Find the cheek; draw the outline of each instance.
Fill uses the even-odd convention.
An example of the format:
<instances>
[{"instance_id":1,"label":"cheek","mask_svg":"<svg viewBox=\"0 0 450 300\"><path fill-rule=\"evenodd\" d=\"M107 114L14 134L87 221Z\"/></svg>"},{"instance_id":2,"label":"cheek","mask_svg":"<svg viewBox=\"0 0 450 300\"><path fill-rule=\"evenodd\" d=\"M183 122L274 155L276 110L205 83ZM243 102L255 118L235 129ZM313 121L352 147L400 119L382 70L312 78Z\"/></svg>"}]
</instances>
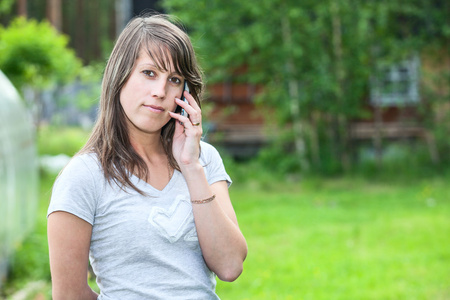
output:
<instances>
[{"instance_id":1,"label":"cheek","mask_svg":"<svg viewBox=\"0 0 450 300\"><path fill-rule=\"evenodd\" d=\"M175 88L169 93L171 93L170 97L167 98L169 99L173 99L172 103L170 104L172 108L171 111L174 111L177 107L178 106L175 101L175 98L181 99L182 97L183 89L181 88Z\"/></svg>"},{"instance_id":2,"label":"cheek","mask_svg":"<svg viewBox=\"0 0 450 300\"><path fill-rule=\"evenodd\" d=\"M168 107L170 108L168 108L171 112L175 112L177 108L178 105L174 102Z\"/></svg>"},{"instance_id":3,"label":"cheek","mask_svg":"<svg viewBox=\"0 0 450 300\"><path fill-rule=\"evenodd\" d=\"M177 106L176 101L175 103L175 98L180 98L181 92L177 94L173 92L165 99L168 101L170 101L166 104L167 109L173 112L176 110Z\"/></svg>"},{"instance_id":4,"label":"cheek","mask_svg":"<svg viewBox=\"0 0 450 300\"><path fill-rule=\"evenodd\" d=\"M180 98L182 97L183 89L183 85L171 85L169 91L171 97L176 98Z\"/></svg>"},{"instance_id":5,"label":"cheek","mask_svg":"<svg viewBox=\"0 0 450 300\"><path fill-rule=\"evenodd\" d=\"M122 90L119 95L119 102L124 112L128 111L127 110L127 102L125 101L126 97L126 94L122 91L124 90Z\"/></svg>"},{"instance_id":6,"label":"cheek","mask_svg":"<svg viewBox=\"0 0 450 300\"><path fill-rule=\"evenodd\" d=\"M123 108L124 108L131 105L139 92L139 85L135 78L132 74L124 84L121 89L119 93L119 96L120 102Z\"/></svg>"},{"instance_id":7,"label":"cheek","mask_svg":"<svg viewBox=\"0 0 450 300\"><path fill-rule=\"evenodd\" d=\"M132 100L132 94L130 93L130 89L128 85L126 83L121 90L119 94L119 101L121 105L125 112L129 107L130 107L133 101Z\"/></svg>"}]
</instances>

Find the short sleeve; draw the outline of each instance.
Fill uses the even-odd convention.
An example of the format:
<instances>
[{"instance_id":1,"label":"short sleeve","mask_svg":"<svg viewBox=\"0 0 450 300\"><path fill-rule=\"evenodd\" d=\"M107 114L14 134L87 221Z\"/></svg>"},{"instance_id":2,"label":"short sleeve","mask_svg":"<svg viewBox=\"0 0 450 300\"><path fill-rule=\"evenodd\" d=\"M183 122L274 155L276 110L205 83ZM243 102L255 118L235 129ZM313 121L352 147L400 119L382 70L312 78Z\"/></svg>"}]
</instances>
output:
<instances>
[{"instance_id":1,"label":"short sleeve","mask_svg":"<svg viewBox=\"0 0 450 300\"><path fill-rule=\"evenodd\" d=\"M231 185L232 181L230 177L227 173L224 166L223 161L219 153L216 148L209 144L201 141L201 160L203 164L206 171L207 180L210 185L216 182L221 181L226 181L229 187Z\"/></svg>"},{"instance_id":2,"label":"short sleeve","mask_svg":"<svg viewBox=\"0 0 450 300\"><path fill-rule=\"evenodd\" d=\"M51 199L47 214L47 218L52 213L58 211L62 211L70 213L80 218L93 225L94 221L99 190L97 186L99 181L95 179L94 173L99 173L96 161L89 154L79 156L75 156L63 170L56 180L53 187Z\"/></svg>"}]
</instances>

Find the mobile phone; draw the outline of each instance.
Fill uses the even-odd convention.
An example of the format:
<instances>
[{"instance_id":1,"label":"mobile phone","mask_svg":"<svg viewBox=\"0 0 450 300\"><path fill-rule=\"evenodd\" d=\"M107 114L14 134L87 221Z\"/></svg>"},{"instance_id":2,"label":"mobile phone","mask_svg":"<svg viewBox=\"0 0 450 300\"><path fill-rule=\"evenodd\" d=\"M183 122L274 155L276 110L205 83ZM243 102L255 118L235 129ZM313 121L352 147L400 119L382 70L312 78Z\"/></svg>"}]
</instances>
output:
<instances>
[{"instance_id":1,"label":"mobile phone","mask_svg":"<svg viewBox=\"0 0 450 300\"><path fill-rule=\"evenodd\" d=\"M187 104L188 102L185 96L184 95L184 91L190 92L189 89L187 82L188 81L184 81L184 86L181 98L181 100L185 101ZM186 111L182 108L181 111L181 115L187 117L188 117L188 115Z\"/></svg>"}]
</instances>

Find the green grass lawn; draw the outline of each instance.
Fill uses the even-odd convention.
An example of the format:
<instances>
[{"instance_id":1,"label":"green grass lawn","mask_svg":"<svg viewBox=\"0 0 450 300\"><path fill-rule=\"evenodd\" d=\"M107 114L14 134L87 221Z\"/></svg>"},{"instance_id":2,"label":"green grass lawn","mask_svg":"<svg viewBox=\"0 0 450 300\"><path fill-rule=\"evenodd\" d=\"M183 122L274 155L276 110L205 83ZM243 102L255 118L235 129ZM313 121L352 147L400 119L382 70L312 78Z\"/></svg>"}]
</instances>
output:
<instances>
[{"instance_id":1,"label":"green grass lawn","mask_svg":"<svg viewBox=\"0 0 450 300\"><path fill-rule=\"evenodd\" d=\"M249 244L249 253L242 276L233 283L218 282L217 292L222 299L450 299L450 194L444 179L432 179L409 184L393 185L372 183L362 180L346 178L342 179L306 181L300 184L284 183L275 188L264 188L255 184L231 186L231 194L240 224ZM53 176L45 176L41 181L41 197L37 229L20 248L15 263L15 279L9 286L23 286L26 280L49 280L45 235L45 212L48 201ZM48 296L49 285L46 285L43 294Z\"/></svg>"},{"instance_id":2,"label":"green grass lawn","mask_svg":"<svg viewBox=\"0 0 450 300\"><path fill-rule=\"evenodd\" d=\"M414 179L409 182L377 181L353 177L333 179L305 179L299 182L287 182L270 175L260 175L244 182L235 181L230 191L241 228L247 239L249 251L242 276L232 283L218 282L217 292L223 300L266 299L340 299L344 300L357 299L428 299L436 300L450 299L450 190L448 186L449 178ZM36 229L18 249L12 268L11 276L4 291L0 293L0 299L11 299L10 295L33 282L40 282L27 299L33 299L38 293L42 299L50 299L50 279L46 238L46 214L51 188L55 175L43 175L41 179L40 202ZM45 142L52 147L59 148L50 134ZM73 147L78 147L78 139L74 138ZM41 153L49 153L43 147ZM76 152L68 148L67 153Z\"/></svg>"},{"instance_id":3,"label":"green grass lawn","mask_svg":"<svg viewBox=\"0 0 450 300\"><path fill-rule=\"evenodd\" d=\"M218 283L217 292L224 299L450 299L450 193L445 179L433 179L407 184L383 184L347 178L330 180L307 181L299 184L280 184L277 188L265 189L258 187L239 186L231 189L232 199L239 218L241 228L247 238L249 253L241 277L234 283Z\"/></svg>"},{"instance_id":4,"label":"green grass lawn","mask_svg":"<svg viewBox=\"0 0 450 300\"><path fill-rule=\"evenodd\" d=\"M233 283L218 282L217 292L222 299L406 299L450 299L450 194L444 179L432 179L406 184L384 184L349 178L305 181L299 184L287 183L274 184L269 187L256 184L242 185L236 184L231 187L231 194L241 227L247 239L249 252L241 277ZM45 213L53 176L45 176L42 181L38 227L20 249L16 261L16 285L23 285L25 280L49 280L45 235ZM40 293L50 299L49 292L50 284L46 284Z\"/></svg>"}]
</instances>

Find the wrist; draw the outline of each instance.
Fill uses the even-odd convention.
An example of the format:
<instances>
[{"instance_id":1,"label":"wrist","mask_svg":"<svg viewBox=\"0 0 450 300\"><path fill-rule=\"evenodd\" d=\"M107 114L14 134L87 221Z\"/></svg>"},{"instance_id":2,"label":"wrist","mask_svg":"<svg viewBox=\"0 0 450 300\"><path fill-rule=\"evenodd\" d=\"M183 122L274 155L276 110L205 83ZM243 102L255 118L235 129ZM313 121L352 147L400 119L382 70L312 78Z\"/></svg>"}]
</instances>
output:
<instances>
[{"instance_id":1,"label":"wrist","mask_svg":"<svg viewBox=\"0 0 450 300\"><path fill-rule=\"evenodd\" d=\"M185 164L181 164L180 167L181 172L186 176L191 174L195 175L194 174L202 173L204 172L203 167L198 160L197 162L193 163Z\"/></svg>"},{"instance_id":2,"label":"wrist","mask_svg":"<svg viewBox=\"0 0 450 300\"><path fill-rule=\"evenodd\" d=\"M205 204L210 202L214 200L216 196L214 193L212 196L204 199L199 200L195 200L191 199L191 203L194 204Z\"/></svg>"}]
</instances>

